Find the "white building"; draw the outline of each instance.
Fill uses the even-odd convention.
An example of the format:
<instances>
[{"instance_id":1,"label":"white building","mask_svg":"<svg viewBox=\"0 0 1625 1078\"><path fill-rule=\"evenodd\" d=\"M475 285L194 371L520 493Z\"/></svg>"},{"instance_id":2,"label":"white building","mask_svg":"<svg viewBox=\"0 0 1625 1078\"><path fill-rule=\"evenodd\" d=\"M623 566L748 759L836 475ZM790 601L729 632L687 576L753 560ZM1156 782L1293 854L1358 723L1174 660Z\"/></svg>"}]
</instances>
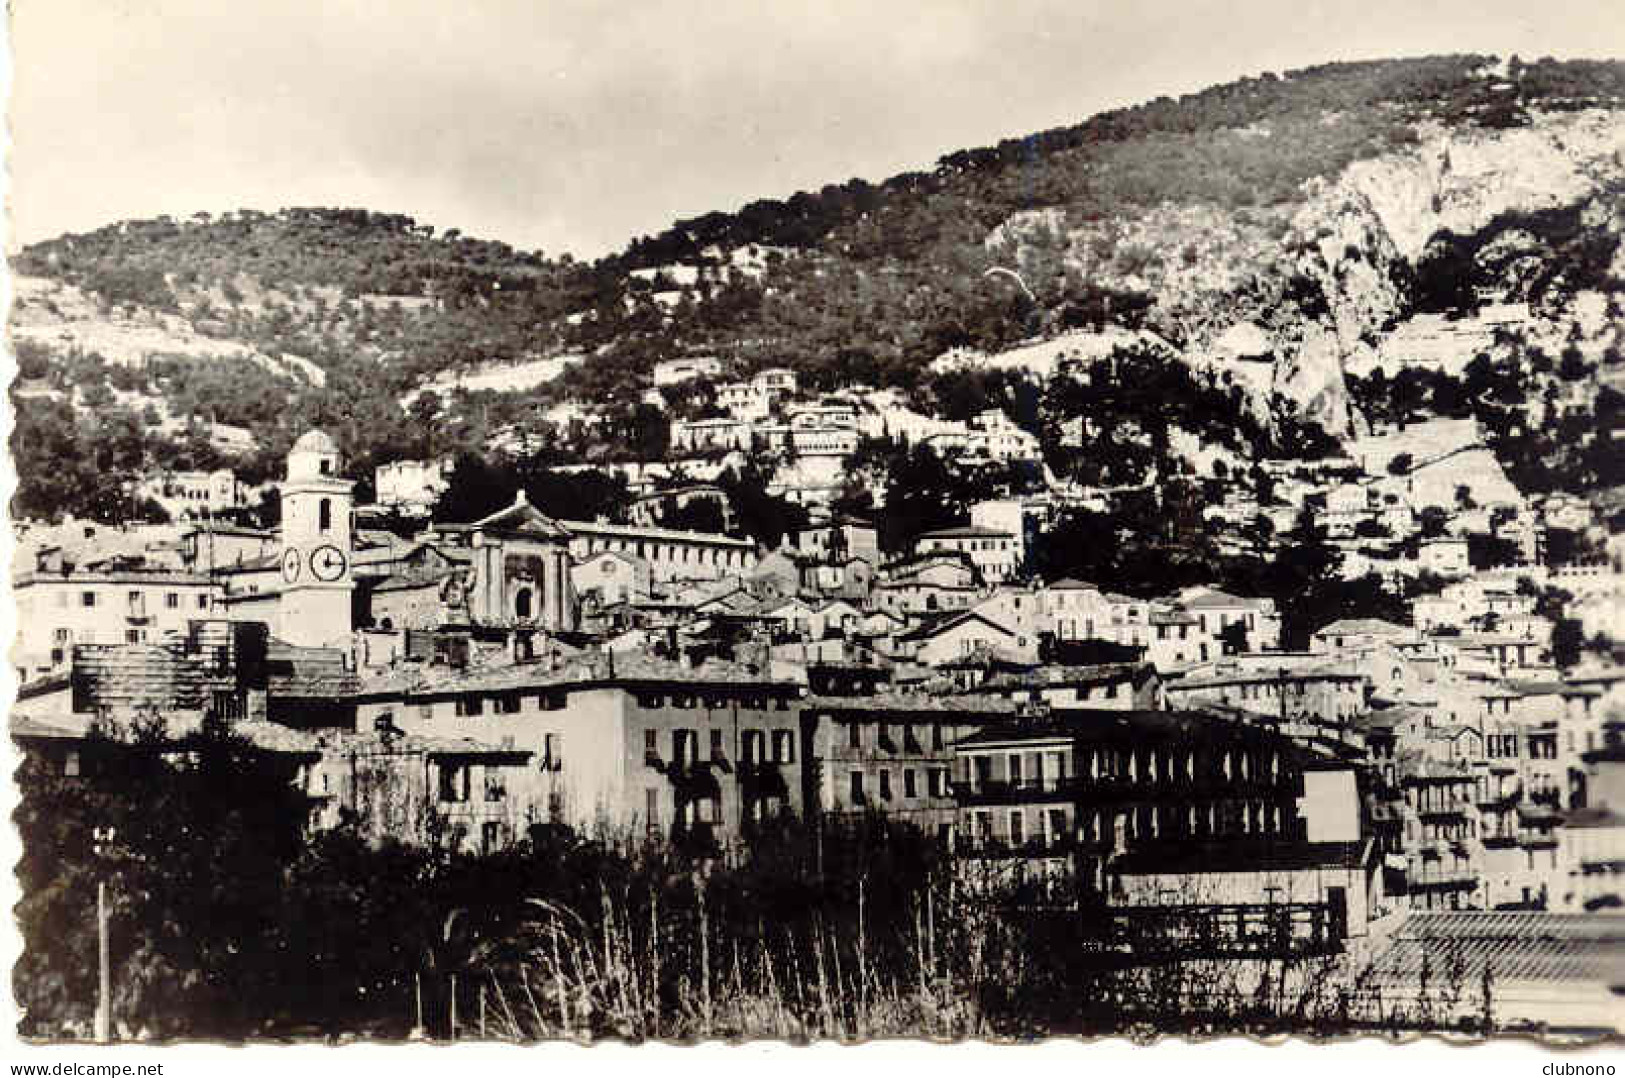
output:
<instances>
[{"instance_id":1,"label":"white building","mask_svg":"<svg viewBox=\"0 0 1625 1078\"><path fill-rule=\"evenodd\" d=\"M695 356L662 361L655 364L652 374L653 385L657 388L672 386L703 377L713 377L721 373L722 367L721 360L713 356Z\"/></svg>"},{"instance_id":2,"label":"white building","mask_svg":"<svg viewBox=\"0 0 1625 1078\"><path fill-rule=\"evenodd\" d=\"M197 519L226 510L237 508L244 504L244 492L233 473L226 468L210 472L198 471L161 472L142 479L136 487L136 496L147 498L162 506L173 520Z\"/></svg>"},{"instance_id":3,"label":"white building","mask_svg":"<svg viewBox=\"0 0 1625 1078\"><path fill-rule=\"evenodd\" d=\"M450 460L429 461L419 460L401 460L382 465L375 469L375 500L378 505L400 510L408 515L427 515L447 488L452 465Z\"/></svg>"},{"instance_id":4,"label":"white building","mask_svg":"<svg viewBox=\"0 0 1625 1078\"><path fill-rule=\"evenodd\" d=\"M1021 461L1035 461L1041 458L1040 444L1036 437L1013 422L1001 410L991 409L979 413L971 422L971 428L966 437L964 452L968 458L1000 462Z\"/></svg>"},{"instance_id":5,"label":"white building","mask_svg":"<svg viewBox=\"0 0 1625 1078\"><path fill-rule=\"evenodd\" d=\"M158 643L169 633L184 632L189 621L209 618L218 588L207 575L132 566L80 571L24 574L13 580L13 592L17 605L17 636L13 653L21 681L66 670L75 644Z\"/></svg>"},{"instance_id":6,"label":"white building","mask_svg":"<svg viewBox=\"0 0 1625 1078\"><path fill-rule=\"evenodd\" d=\"M1011 533L973 525L934 530L924 533L916 539L915 553L921 555L937 552L958 552L967 555L986 583L999 583L1014 577L1020 569L1021 546L1017 538Z\"/></svg>"},{"instance_id":7,"label":"white building","mask_svg":"<svg viewBox=\"0 0 1625 1078\"><path fill-rule=\"evenodd\" d=\"M678 580L712 580L744 574L756 563L756 549L751 541L720 534L580 521L558 521L569 533L569 552L578 563L587 561L595 555L607 551L631 555L648 563L651 581L662 582Z\"/></svg>"},{"instance_id":8,"label":"white building","mask_svg":"<svg viewBox=\"0 0 1625 1078\"><path fill-rule=\"evenodd\" d=\"M751 423L737 418L708 418L692 420L673 420L670 426L670 447L675 452L694 452L750 450L754 436Z\"/></svg>"},{"instance_id":9,"label":"white building","mask_svg":"<svg viewBox=\"0 0 1625 1078\"><path fill-rule=\"evenodd\" d=\"M609 605L646 599L650 596L652 575L648 562L642 558L617 551L606 550L574 565L570 570L570 580L575 594L584 599L595 594L601 603Z\"/></svg>"}]
</instances>

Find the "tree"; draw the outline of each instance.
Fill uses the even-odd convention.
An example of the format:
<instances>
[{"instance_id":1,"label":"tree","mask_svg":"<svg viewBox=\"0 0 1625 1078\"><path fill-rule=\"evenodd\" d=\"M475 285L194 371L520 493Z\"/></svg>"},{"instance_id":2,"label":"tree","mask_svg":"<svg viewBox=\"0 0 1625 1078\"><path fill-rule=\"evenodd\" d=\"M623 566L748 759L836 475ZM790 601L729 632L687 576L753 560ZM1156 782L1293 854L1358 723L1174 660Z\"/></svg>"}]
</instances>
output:
<instances>
[{"instance_id":1,"label":"tree","mask_svg":"<svg viewBox=\"0 0 1625 1078\"><path fill-rule=\"evenodd\" d=\"M1521 559L1521 549L1517 543L1509 538L1481 533L1471 533L1467 536L1469 563L1476 569L1486 569L1515 564Z\"/></svg>"},{"instance_id":2,"label":"tree","mask_svg":"<svg viewBox=\"0 0 1625 1078\"><path fill-rule=\"evenodd\" d=\"M18 874L22 895L16 913L27 946L13 981L24 1011L24 1034L59 1035L70 1029L88 1029L96 978L95 933L75 930L93 916L96 880L111 879L112 934L120 943L114 1007L122 1022L159 1036L241 1037L258 1029L274 990L292 987L276 970L278 943L274 911L285 885L284 871L300 850L307 804L288 782L291 772L210 722L203 733L171 744L160 721L131 732L94 734L82 754L82 778L68 778L32 756L18 775L22 798L16 821L24 844ZM93 831L108 826L117 833L113 857L103 862L93 852ZM172 759L160 753L166 746L188 753Z\"/></svg>"},{"instance_id":3,"label":"tree","mask_svg":"<svg viewBox=\"0 0 1625 1078\"><path fill-rule=\"evenodd\" d=\"M1420 534L1422 538L1433 538L1445 536L1448 532L1449 516L1446 510L1438 506L1430 505L1423 508L1419 516Z\"/></svg>"},{"instance_id":4,"label":"tree","mask_svg":"<svg viewBox=\"0 0 1625 1078\"><path fill-rule=\"evenodd\" d=\"M767 491L767 478L762 469L752 464L740 469L729 469L717 481L727 496L739 528L766 549L777 549L786 533L806 526L808 519L807 509Z\"/></svg>"},{"instance_id":5,"label":"tree","mask_svg":"<svg viewBox=\"0 0 1625 1078\"><path fill-rule=\"evenodd\" d=\"M1561 669L1568 669L1578 664L1585 643L1582 623L1576 618L1561 618L1553 625L1552 646L1553 662Z\"/></svg>"}]
</instances>

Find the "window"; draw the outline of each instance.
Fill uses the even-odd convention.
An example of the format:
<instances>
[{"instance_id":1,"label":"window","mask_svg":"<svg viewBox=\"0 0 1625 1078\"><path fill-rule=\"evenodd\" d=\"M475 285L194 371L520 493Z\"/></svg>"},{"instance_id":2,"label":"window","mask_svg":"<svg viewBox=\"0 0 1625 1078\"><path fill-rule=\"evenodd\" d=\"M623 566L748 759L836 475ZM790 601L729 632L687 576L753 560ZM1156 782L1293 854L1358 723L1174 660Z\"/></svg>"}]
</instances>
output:
<instances>
[{"instance_id":1,"label":"window","mask_svg":"<svg viewBox=\"0 0 1625 1078\"><path fill-rule=\"evenodd\" d=\"M96 604L96 594L92 591L86 591L81 593L81 605L86 608L93 608Z\"/></svg>"},{"instance_id":2,"label":"window","mask_svg":"<svg viewBox=\"0 0 1625 1078\"><path fill-rule=\"evenodd\" d=\"M928 792L931 797L938 798L946 796L946 769L940 768L933 768L928 771Z\"/></svg>"},{"instance_id":3,"label":"window","mask_svg":"<svg viewBox=\"0 0 1625 1078\"><path fill-rule=\"evenodd\" d=\"M65 628L56 628L53 637L56 643L61 644L68 643L71 639L71 633L69 629Z\"/></svg>"},{"instance_id":4,"label":"window","mask_svg":"<svg viewBox=\"0 0 1625 1078\"><path fill-rule=\"evenodd\" d=\"M694 763L697 758L697 732L692 730L677 729L672 731L672 746L673 764L677 766L684 766Z\"/></svg>"},{"instance_id":5,"label":"window","mask_svg":"<svg viewBox=\"0 0 1625 1078\"><path fill-rule=\"evenodd\" d=\"M723 730L711 730L709 734L710 748L710 760L715 761L722 761L725 757L723 739Z\"/></svg>"},{"instance_id":6,"label":"window","mask_svg":"<svg viewBox=\"0 0 1625 1078\"><path fill-rule=\"evenodd\" d=\"M1068 830L1065 809L1049 809L1048 814L1048 829L1047 841L1051 844L1061 844L1068 838Z\"/></svg>"},{"instance_id":7,"label":"window","mask_svg":"<svg viewBox=\"0 0 1625 1078\"><path fill-rule=\"evenodd\" d=\"M782 764L789 764L794 763L795 757L794 732L790 730L780 729L773 732L772 737L774 762Z\"/></svg>"},{"instance_id":8,"label":"window","mask_svg":"<svg viewBox=\"0 0 1625 1078\"><path fill-rule=\"evenodd\" d=\"M660 791L656 788L646 788L646 807L645 811L647 826L651 832L658 831L660 816L659 810L660 806Z\"/></svg>"},{"instance_id":9,"label":"window","mask_svg":"<svg viewBox=\"0 0 1625 1078\"><path fill-rule=\"evenodd\" d=\"M931 742L933 750L939 751L944 749L944 732L943 727L939 724L933 724Z\"/></svg>"},{"instance_id":10,"label":"window","mask_svg":"<svg viewBox=\"0 0 1625 1078\"><path fill-rule=\"evenodd\" d=\"M521 697L517 695L498 697L497 704L497 712L503 714L515 714L521 711Z\"/></svg>"},{"instance_id":11,"label":"window","mask_svg":"<svg viewBox=\"0 0 1625 1078\"><path fill-rule=\"evenodd\" d=\"M849 776L851 804L860 805L865 802L864 773L860 771L852 771Z\"/></svg>"},{"instance_id":12,"label":"window","mask_svg":"<svg viewBox=\"0 0 1625 1078\"><path fill-rule=\"evenodd\" d=\"M207 609L208 605L208 594L199 594L197 597L197 607L200 609Z\"/></svg>"},{"instance_id":13,"label":"window","mask_svg":"<svg viewBox=\"0 0 1625 1078\"><path fill-rule=\"evenodd\" d=\"M853 749L860 749L862 745L861 728L859 722L853 721L849 727L849 747Z\"/></svg>"},{"instance_id":14,"label":"window","mask_svg":"<svg viewBox=\"0 0 1625 1078\"><path fill-rule=\"evenodd\" d=\"M470 788L470 770L466 763L457 763L442 761L439 768L439 800L444 803L459 803L468 801Z\"/></svg>"},{"instance_id":15,"label":"window","mask_svg":"<svg viewBox=\"0 0 1625 1078\"><path fill-rule=\"evenodd\" d=\"M644 748L646 760L658 759L657 731L650 729L644 731Z\"/></svg>"},{"instance_id":16,"label":"window","mask_svg":"<svg viewBox=\"0 0 1625 1078\"><path fill-rule=\"evenodd\" d=\"M322 498L318 504L318 531L326 533L332 526L332 512L330 499Z\"/></svg>"},{"instance_id":17,"label":"window","mask_svg":"<svg viewBox=\"0 0 1625 1078\"><path fill-rule=\"evenodd\" d=\"M974 789L985 789L992 779L992 764L991 757L986 755L973 756L974 774Z\"/></svg>"},{"instance_id":18,"label":"window","mask_svg":"<svg viewBox=\"0 0 1625 1078\"><path fill-rule=\"evenodd\" d=\"M136 629L126 630L125 637L127 643L137 643L140 639L140 634Z\"/></svg>"},{"instance_id":19,"label":"window","mask_svg":"<svg viewBox=\"0 0 1625 1078\"><path fill-rule=\"evenodd\" d=\"M165 594L165 607L168 609L178 609L180 605L180 597L178 593L171 592Z\"/></svg>"},{"instance_id":20,"label":"window","mask_svg":"<svg viewBox=\"0 0 1625 1078\"><path fill-rule=\"evenodd\" d=\"M458 698L457 705L457 715L462 716L479 716L483 714L484 706L484 700L477 696Z\"/></svg>"},{"instance_id":21,"label":"window","mask_svg":"<svg viewBox=\"0 0 1625 1078\"><path fill-rule=\"evenodd\" d=\"M879 794L882 800L891 800L892 796L892 790L889 770L883 769L879 771Z\"/></svg>"},{"instance_id":22,"label":"window","mask_svg":"<svg viewBox=\"0 0 1625 1078\"><path fill-rule=\"evenodd\" d=\"M544 735L544 753L542 763L542 769L556 772L562 770L562 739L561 735L550 733Z\"/></svg>"},{"instance_id":23,"label":"window","mask_svg":"<svg viewBox=\"0 0 1625 1078\"><path fill-rule=\"evenodd\" d=\"M487 803L500 802L506 799L506 785L501 769L493 766L485 766L484 771L483 781L484 799Z\"/></svg>"},{"instance_id":24,"label":"window","mask_svg":"<svg viewBox=\"0 0 1625 1078\"><path fill-rule=\"evenodd\" d=\"M69 751L64 758L63 767L63 774L67 777L78 777L81 773L81 759L78 751Z\"/></svg>"},{"instance_id":25,"label":"window","mask_svg":"<svg viewBox=\"0 0 1625 1078\"><path fill-rule=\"evenodd\" d=\"M502 823L495 821L488 821L482 824L481 836L482 852L486 854L492 853L500 846L502 837Z\"/></svg>"},{"instance_id":26,"label":"window","mask_svg":"<svg viewBox=\"0 0 1625 1078\"><path fill-rule=\"evenodd\" d=\"M915 770L907 768L904 772L904 796L911 799L918 796L916 776Z\"/></svg>"}]
</instances>

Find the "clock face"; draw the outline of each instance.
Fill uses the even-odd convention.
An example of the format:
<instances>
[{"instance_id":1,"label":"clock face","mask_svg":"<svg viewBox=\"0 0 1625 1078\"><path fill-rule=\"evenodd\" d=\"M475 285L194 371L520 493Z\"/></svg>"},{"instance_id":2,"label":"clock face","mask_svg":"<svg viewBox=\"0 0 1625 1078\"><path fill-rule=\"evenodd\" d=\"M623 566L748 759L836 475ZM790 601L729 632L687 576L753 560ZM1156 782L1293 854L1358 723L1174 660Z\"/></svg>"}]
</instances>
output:
<instances>
[{"instance_id":1,"label":"clock face","mask_svg":"<svg viewBox=\"0 0 1625 1078\"><path fill-rule=\"evenodd\" d=\"M292 583L298 580L302 569L302 561L299 551L291 548L285 551L282 560L282 574L286 582Z\"/></svg>"},{"instance_id":2,"label":"clock face","mask_svg":"<svg viewBox=\"0 0 1625 1078\"><path fill-rule=\"evenodd\" d=\"M310 557L311 571L316 578L323 581L335 581L344 575L347 565L346 557L338 548L331 545L324 545L315 549Z\"/></svg>"}]
</instances>

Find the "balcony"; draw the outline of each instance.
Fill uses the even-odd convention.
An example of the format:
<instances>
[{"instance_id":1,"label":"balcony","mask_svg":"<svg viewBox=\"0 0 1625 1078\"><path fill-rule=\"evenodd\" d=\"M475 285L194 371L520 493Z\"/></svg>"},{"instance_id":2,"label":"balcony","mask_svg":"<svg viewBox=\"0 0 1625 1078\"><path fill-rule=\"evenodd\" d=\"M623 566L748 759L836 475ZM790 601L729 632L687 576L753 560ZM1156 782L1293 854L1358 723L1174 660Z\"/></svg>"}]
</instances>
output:
<instances>
[{"instance_id":1,"label":"balcony","mask_svg":"<svg viewBox=\"0 0 1625 1078\"><path fill-rule=\"evenodd\" d=\"M688 799L707 799L720 797L721 792L720 785L712 763L707 761L676 762L666 765L664 773L681 796Z\"/></svg>"},{"instance_id":2,"label":"balcony","mask_svg":"<svg viewBox=\"0 0 1625 1078\"><path fill-rule=\"evenodd\" d=\"M742 789L751 797L777 796L782 797L789 795L789 786L784 773L785 764L769 761L741 762L737 769L736 777Z\"/></svg>"},{"instance_id":3,"label":"balcony","mask_svg":"<svg viewBox=\"0 0 1625 1078\"><path fill-rule=\"evenodd\" d=\"M1000 803L1017 803L1070 798L1080 792L1088 781L1075 778L1025 778L1016 780L984 780L972 783L951 783L950 793L964 803L973 804Z\"/></svg>"},{"instance_id":4,"label":"balcony","mask_svg":"<svg viewBox=\"0 0 1625 1078\"><path fill-rule=\"evenodd\" d=\"M984 859L1048 859L1068 857L1087 848L1087 844L1078 842L1074 836L1067 834L1048 839L1038 836L1013 844L1006 838L994 836L980 838L961 837L956 850L962 857Z\"/></svg>"},{"instance_id":5,"label":"balcony","mask_svg":"<svg viewBox=\"0 0 1625 1078\"><path fill-rule=\"evenodd\" d=\"M1425 890L1471 890L1477 888L1479 881L1478 874L1470 868L1440 868L1419 872L1407 872L1406 881L1408 889L1412 891Z\"/></svg>"}]
</instances>

